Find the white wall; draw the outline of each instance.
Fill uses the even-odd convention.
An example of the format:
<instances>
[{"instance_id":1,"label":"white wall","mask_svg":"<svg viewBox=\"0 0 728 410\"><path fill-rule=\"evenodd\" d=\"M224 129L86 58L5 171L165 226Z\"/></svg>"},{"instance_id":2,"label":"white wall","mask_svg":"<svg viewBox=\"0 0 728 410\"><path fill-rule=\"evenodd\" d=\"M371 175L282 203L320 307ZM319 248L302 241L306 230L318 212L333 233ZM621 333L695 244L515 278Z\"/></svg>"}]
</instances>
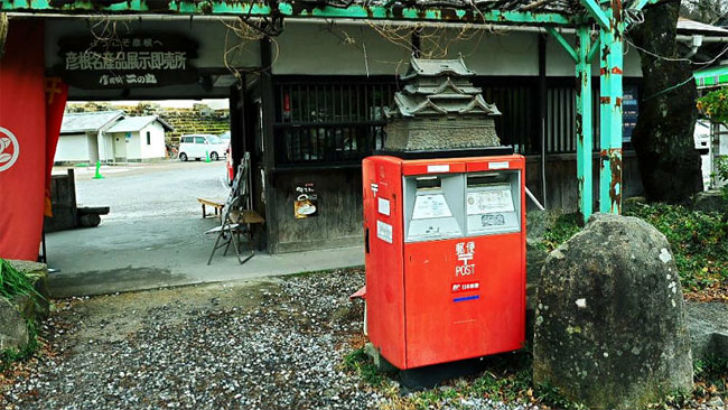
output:
<instances>
[{"instance_id":1,"label":"white wall","mask_svg":"<svg viewBox=\"0 0 728 410\"><path fill-rule=\"evenodd\" d=\"M114 155L113 140L111 135L103 133L101 140L103 144L103 149L100 149L99 152L101 161L111 161L115 160Z\"/></svg>"},{"instance_id":2,"label":"white wall","mask_svg":"<svg viewBox=\"0 0 728 410\"><path fill-rule=\"evenodd\" d=\"M140 159L164 158L166 156L165 135L165 131L162 125L157 121L153 121L138 133L140 145ZM151 144L147 145L146 133L150 131L150 140Z\"/></svg>"},{"instance_id":3,"label":"white wall","mask_svg":"<svg viewBox=\"0 0 728 410\"><path fill-rule=\"evenodd\" d=\"M141 160L141 142L139 132L132 132L130 133L124 133L124 135L131 134L131 137L127 141L127 160Z\"/></svg>"},{"instance_id":4,"label":"white wall","mask_svg":"<svg viewBox=\"0 0 728 410\"><path fill-rule=\"evenodd\" d=\"M575 69L573 61L562 46L549 34L548 38L546 52L547 50L546 68L548 76L575 76ZM641 77L642 75L639 53L631 47L626 47L624 57L624 77ZM600 65L599 52L597 51L591 63L593 76L599 76L600 70ZM575 41L574 34L563 33L563 35L575 48Z\"/></svg>"},{"instance_id":5,"label":"white wall","mask_svg":"<svg viewBox=\"0 0 728 410\"><path fill-rule=\"evenodd\" d=\"M110 140L118 138L125 142L127 160L139 160L146 159L165 158L166 154L165 137L165 130L159 122L155 121L148 125L139 132L125 133L113 133L108 135ZM151 134L151 145L147 145L146 140L146 133L148 130ZM126 139L128 133L131 137Z\"/></svg>"},{"instance_id":6,"label":"white wall","mask_svg":"<svg viewBox=\"0 0 728 410\"><path fill-rule=\"evenodd\" d=\"M116 133L111 133L107 134L108 139L114 142L117 138L120 140L117 144L123 145L123 151L120 149L116 149L114 153L115 157L119 158L123 161L133 159L140 159L140 150L138 132L120 132Z\"/></svg>"},{"instance_id":7,"label":"white wall","mask_svg":"<svg viewBox=\"0 0 728 410\"><path fill-rule=\"evenodd\" d=\"M272 68L273 74L360 75L390 75L395 73L398 67L404 69L410 55L409 50L396 44L391 43L367 26L338 24L332 27L322 24L300 23L290 23L285 26L283 33L276 38L272 50L274 59Z\"/></svg>"},{"instance_id":8,"label":"white wall","mask_svg":"<svg viewBox=\"0 0 728 410\"><path fill-rule=\"evenodd\" d=\"M290 23L276 40L278 47L273 47L274 54L279 53L273 64L273 74L342 75L364 75L368 72L372 75L391 75L404 72L411 53L404 41L395 44L387 40L367 25L337 24L330 26L297 23ZM479 75L500 76L538 76L538 33L504 29L491 32L470 29L462 30L432 28L424 30L423 36L427 36L431 39L422 42L424 52L434 52L436 58L456 58L462 54L468 66ZM547 42L546 68L548 76L575 76L574 63L564 49L549 35ZM628 48L625 57L625 76L641 76L640 60L637 51ZM592 63L594 76L599 76L599 59L597 54ZM563 33L564 37L573 42L574 34ZM367 50L365 59L364 46Z\"/></svg>"},{"instance_id":9,"label":"white wall","mask_svg":"<svg viewBox=\"0 0 728 410\"><path fill-rule=\"evenodd\" d=\"M60 135L57 146L54 162L69 161L86 162L90 161L89 152L89 137L85 134L71 134L67 135Z\"/></svg>"},{"instance_id":10,"label":"white wall","mask_svg":"<svg viewBox=\"0 0 728 410\"><path fill-rule=\"evenodd\" d=\"M441 51L446 47L448 52L447 58L457 58L461 53L469 69L480 75L507 76L538 76L538 38L535 34L510 31L487 32L483 31L458 31L450 30L443 38L439 47Z\"/></svg>"}]
</instances>

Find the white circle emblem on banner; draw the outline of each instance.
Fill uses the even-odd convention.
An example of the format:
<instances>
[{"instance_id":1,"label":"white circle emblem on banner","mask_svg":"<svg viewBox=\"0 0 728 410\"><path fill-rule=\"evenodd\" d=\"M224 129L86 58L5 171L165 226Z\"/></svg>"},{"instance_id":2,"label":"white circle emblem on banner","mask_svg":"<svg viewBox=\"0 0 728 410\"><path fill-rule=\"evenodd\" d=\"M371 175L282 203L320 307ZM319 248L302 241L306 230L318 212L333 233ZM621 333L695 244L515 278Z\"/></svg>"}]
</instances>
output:
<instances>
[{"instance_id":1,"label":"white circle emblem on banner","mask_svg":"<svg viewBox=\"0 0 728 410\"><path fill-rule=\"evenodd\" d=\"M13 133L4 127L0 127L0 172L4 171L12 167L17 160L19 155L20 149L17 139Z\"/></svg>"}]
</instances>

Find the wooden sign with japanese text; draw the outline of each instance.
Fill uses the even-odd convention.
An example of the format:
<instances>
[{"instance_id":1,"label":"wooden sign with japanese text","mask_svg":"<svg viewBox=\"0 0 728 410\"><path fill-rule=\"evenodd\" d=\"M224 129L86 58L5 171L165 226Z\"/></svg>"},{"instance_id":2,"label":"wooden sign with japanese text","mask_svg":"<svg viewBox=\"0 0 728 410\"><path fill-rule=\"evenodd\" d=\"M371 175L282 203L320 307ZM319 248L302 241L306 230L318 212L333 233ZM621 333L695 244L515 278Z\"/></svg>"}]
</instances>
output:
<instances>
[{"instance_id":1,"label":"wooden sign with japanese text","mask_svg":"<svg viewBox=\"0 0 728 410\"><path fill-rule=\"evenodd\" d=\"M58 68L65 82L76 87L88 89L110 89L144 87L156 87L170 85L195 83L198 79L197 71L190 61L197 57L197 43L183 36L166 34L139 33L139 34L102 39L90 37L76 37L60 39L59 44L62 63Z\"/></svg>"}]
</instances>

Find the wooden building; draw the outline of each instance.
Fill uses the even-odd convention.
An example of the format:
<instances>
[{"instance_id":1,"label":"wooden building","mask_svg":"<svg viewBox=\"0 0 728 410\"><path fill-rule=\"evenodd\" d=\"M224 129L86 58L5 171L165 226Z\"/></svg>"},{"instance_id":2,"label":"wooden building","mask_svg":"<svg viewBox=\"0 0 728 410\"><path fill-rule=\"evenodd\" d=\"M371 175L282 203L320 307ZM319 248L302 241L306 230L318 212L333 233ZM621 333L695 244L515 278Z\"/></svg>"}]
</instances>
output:
<instances>
[{"instance_id":1,"label":"wooden building","mask_svg":"<svg viewBox=\"0 0 728 410\"><path fill-rule=\"evenodd\" d=\"M412 54L452 58L461 57L476 75L471 79L474 86L482 88L485 101L496 105L502 114L494 119L498 138L528 157L527 186L547 207L575 211L577 206L576 152L576 87L573 61L558 42L541 28L449 25L442 23L414 27L411 22L383 23L344 20L286 19L277 37L261 37L234 18L145 15L130 17L65 16L44 18L46 70L70 83L69 100L230 98L232 154L237 161L246 150L252 153L253 207L267 219L258 236L262 246L274 253L356 245L362 242L361 159L382 148L385 140L385 108L390 107ZM642 193L635 155L630 149L629 136L637 115L641 72L639 54L629 47L624 56L624 198ZM130 50L118 69L137 63L135 77L103 77L104 62L88 62L82 51L100 38ZM315 197L317 212L304 218L293 211L300 196ZM599 93L593 92L595 147L599 147ZM145 52L157 53L155 71L144 72L153 61L138 62ZM599 167L595 150L593 171L597 180ZM592 66L596 91L599 66ZM568 28L562 34L571 38Z\"/></svg>"}]
</instances>

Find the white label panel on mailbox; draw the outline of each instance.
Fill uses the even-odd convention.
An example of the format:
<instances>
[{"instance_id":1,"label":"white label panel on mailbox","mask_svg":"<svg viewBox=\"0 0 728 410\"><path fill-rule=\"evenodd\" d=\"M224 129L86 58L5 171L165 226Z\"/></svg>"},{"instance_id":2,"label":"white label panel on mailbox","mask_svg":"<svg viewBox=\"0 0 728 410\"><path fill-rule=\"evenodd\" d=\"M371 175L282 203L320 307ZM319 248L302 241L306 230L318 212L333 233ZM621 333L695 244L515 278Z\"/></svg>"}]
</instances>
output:
<instances>
[{"instance_id":1,"label":"white label panel on mailbox","mask_svg":"<svg viewBox=\"0 0 728 410\"><path fill-rule=\"evenodd\" d=\"M506 162L490 162L489 165L489 169L495 170L498 169L505 169L509 168L509 162L505 161Z\"/></svg>"},{"instance_id":2,"label":"white label panel on mailbox","mask_svg":"<svg viewBox=\"0 0 728 410\"><path fill-rule=\"evenodd\" d=\"M444 217L448 217L453 216L443 194L431 194L429 195L417 195L415 199L414 210L412 219L424 219Z\"/></svg>"},{"instance_id":3,"label":"white label panel on mailbox","mask_svg":"<svg viewBox=\"0 0 728 410\"><path fill-rule=\"evenodd\" d=\"M381 198L378 198L378 212L381 214L389 216L390 214L390 201L384 198L379 197Z\"/></svg>"},{"instance_id":4,"label":"white label panel on mailbox","mask_svg":"<svg viewBox=\"0 0 728 410\"><path fill-rule=\"evenodd\" d=\"M514 208L510 186L506 184L501 185L487 186L474 191L468 192L466 201L467 205L467 215L474 215L498 212L514 212Z\"/></svg>"},{"instance_id":5,"label":"white label panel on mailbox","mask_svg":"<svg viewBox=\"0 0 728 410\"><path fill-rule=\"evenodd\" d=\"M448 173L450 170L450 166L447 164L443 165L428 165L427 168L427 172L430 173Z\"/></svg>"},{"instance_id":6,"label":"white label panel on mailbox","mask_svg":"<svg viewBox=\"0 0 728 410\"><path fill-rule=\"evenodd\" d=\"M393 243L393 236L392 225L385 223L381 221L377 221L377 237L382 240L389 243Z\"/></svg>"}]
</instances>

